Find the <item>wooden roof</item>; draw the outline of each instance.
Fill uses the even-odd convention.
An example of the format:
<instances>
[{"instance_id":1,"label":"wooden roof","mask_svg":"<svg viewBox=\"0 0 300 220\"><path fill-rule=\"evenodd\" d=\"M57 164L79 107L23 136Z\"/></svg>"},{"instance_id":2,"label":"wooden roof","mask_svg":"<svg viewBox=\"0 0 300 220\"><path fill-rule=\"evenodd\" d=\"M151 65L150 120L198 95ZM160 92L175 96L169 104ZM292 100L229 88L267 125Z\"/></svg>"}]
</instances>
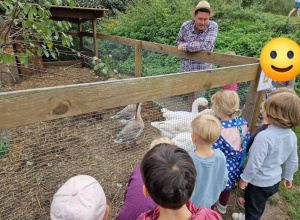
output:
<instances>
[{"instance_id":1,"label":"wooden roof","mask_svg":"<svg viewBox=\"0 0 300 220\"><path fill-rule=\"evenodd\" d=\"M63 20L71 22L75 22L78 23L81 19L81 22L89 20L93 20L97 18L103 17L105 16L105 12L109 9L92 8L74 7L72 8L68 6L51 6L50 11L52 15L51 19L56 20Z\"/></svg>"},{"instance_id":2,"label":"wooden roof","mask_svg":"<svg viewBox=\"0 0 300 220\"><path fill-rule=\"evenodd\" d=\"M97 18L104 17L106 12L109 10L107 9L93 8L75 7L72 8L68 6L57 6L53 5L50 9L51 15L52 13L51 19L56 20L63 20L71 22L75 22L78 23L79 21L82 22L90 20L93 20ZM6 13L0 9L0 15L4 15Z\"/></svg>"}]
</instances>

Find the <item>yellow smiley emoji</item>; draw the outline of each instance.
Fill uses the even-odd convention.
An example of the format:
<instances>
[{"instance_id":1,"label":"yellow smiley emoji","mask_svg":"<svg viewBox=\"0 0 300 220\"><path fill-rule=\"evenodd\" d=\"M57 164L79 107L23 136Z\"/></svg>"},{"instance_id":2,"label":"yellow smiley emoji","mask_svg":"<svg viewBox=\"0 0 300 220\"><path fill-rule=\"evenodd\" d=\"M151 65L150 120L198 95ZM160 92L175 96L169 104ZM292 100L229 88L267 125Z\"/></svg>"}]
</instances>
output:
<instances>
[{"instance_id":1,"label":"yellow smiley emoji","mask_svg":"<svg viewBox=\"0 0 300 220\"><path fill-rule=\"evenodd\" d=\"M296 77L300 72L300 46L294 41L287 38L277 38L268 42L263 48L260 55L260 63L261 67L265 74L273 80L278 81L288 81Z\"/></svg>"}]
</instances>

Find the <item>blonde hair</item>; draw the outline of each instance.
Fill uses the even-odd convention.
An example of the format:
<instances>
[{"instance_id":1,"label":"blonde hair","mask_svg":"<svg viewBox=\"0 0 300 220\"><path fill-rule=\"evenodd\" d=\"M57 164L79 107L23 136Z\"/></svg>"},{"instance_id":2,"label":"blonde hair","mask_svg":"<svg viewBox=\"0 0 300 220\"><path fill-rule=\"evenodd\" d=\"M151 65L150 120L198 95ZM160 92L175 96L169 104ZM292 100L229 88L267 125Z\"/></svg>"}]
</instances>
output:
<instances>
[{"instance_id":1,"label":"blonde hair","mask_svg":"<svg viewBox=\"0 0 300 220\"><path fill-rule=\"evenodd\" d=\"M149 150L153 148L155 146L162 143L166 143L169 144L174 145L176 144L167 137L157 137L159 138L155 138L151 143L149 147Z\"/></svg>"},{"instance_id":2,"label":"blonde hair","mask_svg":"<svg viewBox=\"0 0 300 220\"><path fill-rule=\"evenodd\" d=\"M269 96L276 94L285 92L297 95L297 94L292 87L288 86L286 87L281 87L277 88L273 91L271 92Z\"/></svg>"},{"instance_id":3,"label":"blonde hair","mask_svg":"<svg viewBox=\"0 0 300 220\"><path fill-rule=\"evenodd\" d=\"M222 114L228 116L232 117L234 113L237 117L241 115L241 111L239 108L239 102L240 100L238 95L235 91L229 90L220 90L211 97L212 107L212 108L219 117L221 113Z\"/></svg>"},{"instance_id":4,"label":"blonde hair","mask_svg":"<svg viewBox=\"0 0 300 220\"><path fill-rule=\"evenodd\" d=\"M206 114L196 117L193 121L192 120L191 126L194 134L198 136L204 141L208 143L213 143L217 141L221 133L221 125L219 120L214 116Z\"/></svg>"},{"instance_id":5,"label":"blonde hair","mask_svg":"<svg viewBox=\"0 0 300 220\"><path fill-rule=\"evenodd\" d=\"M267 121L271 124L280 127L284 128L288 128L297 127L300 123L300 98L295 94L288 92L281 92L283 93L278 93L271 96L271 94L264 102L263 107L263 111L265 111L267 117Z\"/></svg>"}]
</instances>

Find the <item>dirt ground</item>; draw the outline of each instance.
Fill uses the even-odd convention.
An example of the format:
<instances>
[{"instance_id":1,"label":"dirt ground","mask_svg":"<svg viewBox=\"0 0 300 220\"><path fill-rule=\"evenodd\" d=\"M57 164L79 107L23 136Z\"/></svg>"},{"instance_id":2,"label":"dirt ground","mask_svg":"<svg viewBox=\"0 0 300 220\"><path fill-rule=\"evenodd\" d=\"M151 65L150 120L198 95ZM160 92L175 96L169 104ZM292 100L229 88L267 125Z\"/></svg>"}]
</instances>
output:
<instances>
[{"instance_id":1,"label":"dirt ground","mask_svg":"<svg viewBox=\"0 0 300 220\"><path fill-rule=\"evenodd\" d=\"M27 126L10 131L10 135L13 147L7 158L1 159L0 170L0 183L3 193L0 199L7 202L6 209L0 209L0 219L19 219L14 214L8 218L7 212L14 211L16 206L31 204L19 213L32 209L37 213L27 219L43 219L49 210L53 193L58 189L59 185L67 179L57 181L53 178L63 175L68 176L84 172L92 174L101 171L97 177L110 176L106 181L101 182L111 204L111 212L108 219L114 219L123 203L123 197L128 177L134 166L138 164L148 145L153 138L159 136L159 131L150 126L150 122L163 120L160 113L160 107L166 107L172 110L172 102L178 109L178 103L181 99L175 100L165 99L143 104L142 115L146 127L140 137L141 144L128 149L114 143L112 139L121 129L117 123L111 121L110 117L123 108L121 107L101 112L72 117L67 119ZM64 85L101 81L105 80L102 76L97 76L87 68L47 67L48 73L23 78L21 83L12 87L8 86L2 88L2 92ZM287 205L282 203L280 195L276 194L273 198L278 202L274 205L267 204L262 220L279 220L292 219L287 213ZM245 212L236 202L236 198L243 195L242 190L236 188L232 190L227 213L221 217L225 220L230 220L232 212ZM23 201L18 193L32 193L31 197ZM79 159L83 167L73 169ZM99 162L111 163L105 167L100 166ZM43 173L32 173L33 167ZM182 104L181 110L186 110L187 104ZM122 74L123 79L133 77ZM31 190L28 186L36 187L36 191ZM58 143L49 142L51 138ZM8 191L12 195L4 196ZM73 147L82 143L77 149ZM19 179L26 176L23 182ZM16 156L21 157L16 161ZM16 151L22 149L21 153ZM15 178L18 174L20 178ZM33 163L31 166L28 162Z\"/></svg>"},{"instance_id":2,"label":"dirt ground","mask_svg":"<svg viewBox=\"0 0 300 220\"><path fill-rule=\"evenodd\" d=\"M277 193L271 198L274 198L277 203L277 204L272 205L268 201L263 215L260 220L289 220L293 219L287 214L287 205L283 203L279 193ZM227 212L226 214L222 215L223 220L232 220L231 214L236 212L240 213L238 212L245 213L245 210L239 206L237 202L237 198L243 196L243 192L242 190L235 187L236 188L232 189L228 205Z\"/></svg>"}]
</instances>

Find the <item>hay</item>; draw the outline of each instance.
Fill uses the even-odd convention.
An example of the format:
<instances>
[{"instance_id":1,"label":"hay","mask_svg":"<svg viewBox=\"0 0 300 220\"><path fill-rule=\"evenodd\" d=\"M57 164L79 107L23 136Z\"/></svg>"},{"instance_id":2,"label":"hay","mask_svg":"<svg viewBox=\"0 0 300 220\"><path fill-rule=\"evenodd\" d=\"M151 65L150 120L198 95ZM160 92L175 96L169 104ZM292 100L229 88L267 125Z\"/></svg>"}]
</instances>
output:
<instances>
[{"instance_id":1,"label":"hay","mask_svg":"<svg viewBox=\"0 0 300 220\"><path fill-rule=\"evenodd\" d=\"M1 202L0 219L49 219L50 206L54 194L63 183L73 176L81 174L91 175L98 180L104 189L108 200L111 204L111 210L109 219L114 219L123 203L123 196L129 176L135 166L139 164L151 141L160 134L157 130L150 126L150 122L156 120L162 120L160 106L151 101L143 104L141 114L145 124L145 128L138 139L139 145L133 144L127 148L120 144L114 143L114 139L123 126L116 121L114 121L109 117L120 111L123 107L106 110L102 112L97 112L70 117L13 128L8 130L10 145L9 151L0 161L0 198ZM45 87L103 80L88 69L82 68L76 68L64 73L64 67L52 67L47 69L56 72L56 74L48 73L23 79L21 83L11 88L6 87L2 90L18 90Z\"/></svg>"}]
</instances>

